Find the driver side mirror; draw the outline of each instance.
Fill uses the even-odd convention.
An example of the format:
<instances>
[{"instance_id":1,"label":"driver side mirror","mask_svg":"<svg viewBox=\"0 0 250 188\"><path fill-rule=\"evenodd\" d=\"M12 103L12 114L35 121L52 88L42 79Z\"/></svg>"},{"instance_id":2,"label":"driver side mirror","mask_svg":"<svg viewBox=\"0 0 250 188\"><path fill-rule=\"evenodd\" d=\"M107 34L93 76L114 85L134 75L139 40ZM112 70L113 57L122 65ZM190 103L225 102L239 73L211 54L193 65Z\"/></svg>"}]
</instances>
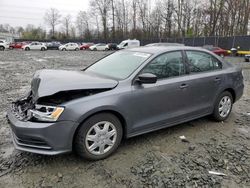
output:
<instances>
[{"instance_id":1,"label":"driver side mirror","mask_svg":"<svg viewBox=\"0 0 250 188\"><path fill-rule=\"evenodd\" d=\"M139 75L137 80L136 81L141 84L151 84L156 83L157 79L157 76L151 73L143 73Z\"/></svg>"}]
</instances>

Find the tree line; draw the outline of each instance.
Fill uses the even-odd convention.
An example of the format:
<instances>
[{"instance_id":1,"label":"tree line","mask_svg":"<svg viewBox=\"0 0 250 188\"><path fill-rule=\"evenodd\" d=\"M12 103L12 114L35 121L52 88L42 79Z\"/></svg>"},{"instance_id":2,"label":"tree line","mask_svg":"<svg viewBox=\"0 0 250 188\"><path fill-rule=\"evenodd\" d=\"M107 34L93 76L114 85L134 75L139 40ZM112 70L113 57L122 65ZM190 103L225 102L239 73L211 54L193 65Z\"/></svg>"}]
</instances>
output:
<instances>
[{"instance_id":1,"label":"tree line","mask_svg":"<svg viewBox=\"0 0 250 188\"><path fill-rule=\"evenodd\" d=\"M174 37L178 38L187 37L212 36L224 36L245 35L249 34L250 6L250 0L209 0L205 1L199 0L90 0L88 11L79 11L75 18L70 15L62 16L60 12L54 8L47 10L44 16L44 22L49 28L49 32L43 28L29 25L25 28L20 27L16 28L7 28L13 32L20 32L23 38L46 39L67 39L80 38L86 41L97 39L101 41L115 41L119 39L132 38L136 38L142 40L146 40L151 38L155 39L170 38ZM0 25L0 31L4 29L4 25Z\"/></svg>"}]
</instances>

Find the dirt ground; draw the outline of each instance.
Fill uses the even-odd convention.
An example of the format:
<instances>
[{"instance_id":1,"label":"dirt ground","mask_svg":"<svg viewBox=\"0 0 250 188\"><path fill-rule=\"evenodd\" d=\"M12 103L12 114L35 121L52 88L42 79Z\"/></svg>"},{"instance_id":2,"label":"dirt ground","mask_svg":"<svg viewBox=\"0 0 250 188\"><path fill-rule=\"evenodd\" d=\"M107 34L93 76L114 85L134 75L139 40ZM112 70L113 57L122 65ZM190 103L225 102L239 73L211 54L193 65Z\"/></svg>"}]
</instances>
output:
<instances>
[{"instance_id":1,"label":"dirt ground","mask_svg":"<svg viewBox=\"0 0 250 188\"><path fill-rule=\"evenodd\" d=\"M245 88L243 97L234 106L230 118L224 122L214 122L208 117L133 138L123 141L117 152L105 160L93 162L83 160L73 154L68 154L57 156L45 156L16 151L12 144L9 126L5 117L7 108L11 101L17 98L28 90L33 73L37 70L45 68L75 70L82 68L107 54L109 52L89 52L85 51L71 52L49 51L42 52L24 51L6 51L0 53L0 188L11 187L11 188L20 187L101 187L132 187L136 188L145 187L250 187L250 63L238 63L244 60L240 58L229 58L227 59L244 68ZM212 175L208 171L224 172L225 176ZM182 142L178 136L186 135L187 142Z\"/></svg>"}]
</instances>

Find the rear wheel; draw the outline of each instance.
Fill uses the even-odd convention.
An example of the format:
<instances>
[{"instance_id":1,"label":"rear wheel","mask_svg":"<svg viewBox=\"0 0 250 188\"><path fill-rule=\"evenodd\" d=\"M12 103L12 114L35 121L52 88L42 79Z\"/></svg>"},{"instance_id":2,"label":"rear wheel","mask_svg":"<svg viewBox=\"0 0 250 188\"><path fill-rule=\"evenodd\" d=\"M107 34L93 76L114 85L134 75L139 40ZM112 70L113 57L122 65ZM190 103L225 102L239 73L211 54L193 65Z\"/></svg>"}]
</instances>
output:
<instances>
[{"instance_id":1,"label":"rear wheel","mask_svg":"<svg viewBox=\"0 0 250 188\"><path fill-rule=\"evenodd\" d=\"M45 48L43 47L42 46L41 51L45 51Z\"/></svg>"},{"instance_id":2,"label":"rear wheel","mask_svg":"<svg viewBox=\"0 0 250 188\"><path fill-rule=\"evenodd\" d=\"M121 141L123 132L121 123L117 117L112 114L108 113L101 113L93 116L88 119L83 123L78 131L74 141L76 153L82 157L91 160L98 160L106 158L110 155L116 150L119 145Z\"/></svg>"},{"instance_id":3,"label":"rear wheel","mask_svg":"<svg viewBox=\"0 0 250 188\"><path fill-rule=\"evenodd\" d=\"M79 48L76 48L75 51L79 51Z\"/></svg>"},{"instance_id":4,"label":"rear wheel","mask_svg":"<svg viewBox=\"0 0 250 188\"><path fill-rule=\"evenodd\" d=\"M213 114L212 114L215 120L218 121L222 121L226 120L229 116L232 109L233 103L233 98L231 93L227 91L223 91L225 92L221 93L219 97L217 98L214 109Z\"/></svg>"},{"instance_id":5,"label":"rear wheel","mask_svg":"<svg viewBox=\"0 0 250 188\"><path fill-rule=\"evenodd\" d=\"M28 51L31 49L28 47L26 47L25 50Z\"/></svg>"},{"instance_id":6,"label":"rear wheel","mask_svg":"<svg viewBox=\"0 0 250 188\"><path fill-rule=\"evenodd\" d=\"M93 51L97 51L97 48L94 48Z\"/></svg>"},{"instance_id":7,"label":"rear wheel","mask_svg":"<svg viewBox=\"0 0 250 188\"><path fill-rule=\"evenodd\" d=\"M4 51L5 49L5 47L4 46L0 46L0 51Z\"/></svg>"},{"instance_id":8,"label":"rear wheel","mask_svg":"<svg viewBox=\"0 0 250 188\"><path fill-rule=\"evenodd\" d=\"M66 48L63 48L62 51L66 51Z\"/></svg>"}]
</instances>

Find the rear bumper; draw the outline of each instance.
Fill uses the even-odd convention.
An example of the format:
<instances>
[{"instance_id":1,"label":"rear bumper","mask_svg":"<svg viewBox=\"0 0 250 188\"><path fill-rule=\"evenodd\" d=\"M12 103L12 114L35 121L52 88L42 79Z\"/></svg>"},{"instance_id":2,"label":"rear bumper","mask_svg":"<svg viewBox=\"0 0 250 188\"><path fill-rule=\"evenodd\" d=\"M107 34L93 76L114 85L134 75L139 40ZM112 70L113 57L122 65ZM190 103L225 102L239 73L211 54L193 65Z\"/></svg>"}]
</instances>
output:
<instances>
[{"instance_id":1,"label":"rear bumper","mask_svg":"<svg viewBox=\"0 0 250 188\"><path fill-rule=\"evenodd\" d=\"M36 122L26 121L22 121L16 118L14 114L8 109L7 116L12 132L12 136L14 145L16 149L23 151L40 154L51 155L55 155L65 153L72 151L72 144L75 131L78 125L79 124L71 121L63 121L50 123Z\"/></svg>"}]
</instances>

